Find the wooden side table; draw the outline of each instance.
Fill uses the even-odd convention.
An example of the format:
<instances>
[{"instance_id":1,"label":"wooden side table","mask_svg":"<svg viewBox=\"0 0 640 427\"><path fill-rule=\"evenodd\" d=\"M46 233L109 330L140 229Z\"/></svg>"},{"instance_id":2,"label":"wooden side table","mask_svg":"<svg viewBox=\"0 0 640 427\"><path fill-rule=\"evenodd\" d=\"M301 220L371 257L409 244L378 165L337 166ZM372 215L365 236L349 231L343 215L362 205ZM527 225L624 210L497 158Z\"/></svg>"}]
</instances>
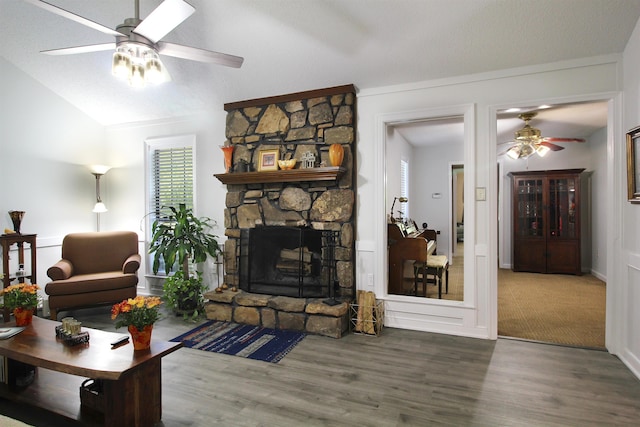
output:
<instances>
[{"instance_id":1,"label":"wooden side table","mask_svg":"<svg viewBox=\"0 0 640 427\"><path fill-rule=\"evenodd\" d=\"M7 288L16 277L9 272L9 252L12 245L16 244L18 248L18 264L24 264L24 243L29 244L31 256L30 272L23 277L29 279L30 283L35 283L37 279L36 260L36 234L23 234L16 233L12 234L6 234L0 235L0 244L2 248L2 255L3 261L2 263L4 276L2 282L3 288ZM4 322L9 321L10 313L6 307L3 311Z\"/></svg>"}]
</instances>

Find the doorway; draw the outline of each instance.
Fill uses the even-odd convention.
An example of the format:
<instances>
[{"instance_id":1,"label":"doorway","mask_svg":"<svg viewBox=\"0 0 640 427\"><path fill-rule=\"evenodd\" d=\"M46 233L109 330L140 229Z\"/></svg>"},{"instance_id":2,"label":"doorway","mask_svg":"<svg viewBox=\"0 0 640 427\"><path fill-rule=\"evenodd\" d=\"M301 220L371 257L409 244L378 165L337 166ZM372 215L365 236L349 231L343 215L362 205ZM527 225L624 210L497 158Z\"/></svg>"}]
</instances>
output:
<instances>
[{"instance_id":1,"label":"doorway","mask_svg":"<svg viewBox=\"0 0 640 427\"><path fill-rule=\"evenodd\" d=\"M574 346L604 348L606 301L606 253L597 249L606 246L606 203L601 202L606 199L607 187L608 104L607 100L558 105L543 111L539 110L535 120L531 120L531 126L540 130L543 136L585 138L585 143L568 142L555 144L562 147L542 157L535 154L525 159L511 159L504 155L511 144L503 144L514 139L514 132L522 128L523 123L516 120L517 113L498 110L498 153L499 171L498 178L499 204L498 211L499 231L498 312L498 335ZM582 276L511 272L512 255L511 238L513 211L511 196L512 183L508 172L566 169L573 168L586 168L594 174L585 186L590 202L581 219L588 225L581 251ZM589 127L580 122L588 117ZM522 110L531 110L538 107L521 107Z\"/></svg>"}]
</instances>

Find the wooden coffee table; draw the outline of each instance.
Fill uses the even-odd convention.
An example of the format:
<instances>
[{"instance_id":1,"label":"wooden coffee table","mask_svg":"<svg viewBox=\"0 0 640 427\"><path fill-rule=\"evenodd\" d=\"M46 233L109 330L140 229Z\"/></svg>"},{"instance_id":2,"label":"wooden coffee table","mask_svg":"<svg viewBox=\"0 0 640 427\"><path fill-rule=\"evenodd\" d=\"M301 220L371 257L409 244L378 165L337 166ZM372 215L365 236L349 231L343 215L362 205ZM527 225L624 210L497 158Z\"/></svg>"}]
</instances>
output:
<instances>
[{"instance_id":1,"label":"wooden coffee table","mask_svg":"<svg viewBox=\"0 0 640 427\"><path fill-rule=\"evenodd\" d=\"M162 413L161 394L161 358L181 347L181 343L152 340L150 350L134 351L131 343L112 349L110 343L125 334L107 332L86 328L90 335L90 342L71 347L56 338L55 328L60 322L34 317L32 324L19 334L7 340L0 340L0 355L44 369L38 369L33 383L23 388L12 387L5 384L0 384L0 396L40 407L79 421L84 425L102 424L106 426L151 426L160 421ZM95 412L81 410L79 386L85 378L99 379L103 381L105 416L98 416ZM14 323L5 323L7 327Z\"/></svg>"}]
</instances>

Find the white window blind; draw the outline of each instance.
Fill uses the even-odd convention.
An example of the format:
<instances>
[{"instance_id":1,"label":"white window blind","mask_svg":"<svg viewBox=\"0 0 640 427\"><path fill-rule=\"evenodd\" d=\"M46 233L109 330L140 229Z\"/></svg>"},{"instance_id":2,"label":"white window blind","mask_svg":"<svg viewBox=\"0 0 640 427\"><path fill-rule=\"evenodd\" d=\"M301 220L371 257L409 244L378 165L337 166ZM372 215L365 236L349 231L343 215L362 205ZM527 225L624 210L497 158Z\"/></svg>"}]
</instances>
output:
<instances>
[{"instance_id":1,"label":"white window blind","mask_svg":"<svg viewBox=\"0 0 640 427\"><path fill-rule=\"evenodd\" d=\"M404 197L408 199L409 191L409 162L405 160L401 160L400 169L400 186L401 184L400 193L400 197ZM402 218L407 221L408 217L408 202L399 204L399 209L402 213Z\"/></svg>"},{"instance_id":2,"label":"white window blind","mask_svg":"<svg viewBox=\"0 0 640 427\"><path fill-rule=\"evenodd\" d=\"M193 147L179 147L153 150L151 174L151 193L149 210L154 220L167 220L170 213L169 207L177 208L180 204L184 204L189 208L193 208Z\"/></svg>"}]
</instances>

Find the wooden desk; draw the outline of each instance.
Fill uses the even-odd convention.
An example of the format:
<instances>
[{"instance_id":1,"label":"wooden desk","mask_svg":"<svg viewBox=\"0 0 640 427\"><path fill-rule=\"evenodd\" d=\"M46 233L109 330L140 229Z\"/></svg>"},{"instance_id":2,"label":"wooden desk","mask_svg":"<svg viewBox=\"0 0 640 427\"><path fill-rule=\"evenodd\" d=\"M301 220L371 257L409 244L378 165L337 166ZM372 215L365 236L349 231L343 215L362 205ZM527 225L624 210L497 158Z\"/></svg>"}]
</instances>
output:
<instances>
[{"instance_id":1,"label":"wooden desk","mask_svg":"<svg viewBox=\"0 0 640 427\"><path fill-rule=\"evenodd\" d=\"M34 317L32 324L19 334L7 340L0 340L0 355L44 369L39 369L32 384L22 389L0 384L0 395L6 398L37 406L79 421L84 425L102 424L106 426L151 426L160 421L162 412L161 397L161 358L181 347L181 343L152 340L151 349L135 352L131 343L112 349L110 343L124 334L107 332L86 328L90 335L90 343L69 347L56 338L55 328L60 322ZM104 417L96 417L80 409L79 386L83 378L74 379L64 374L103 380L105 405Z\"/></svg>"}]
</instances>

